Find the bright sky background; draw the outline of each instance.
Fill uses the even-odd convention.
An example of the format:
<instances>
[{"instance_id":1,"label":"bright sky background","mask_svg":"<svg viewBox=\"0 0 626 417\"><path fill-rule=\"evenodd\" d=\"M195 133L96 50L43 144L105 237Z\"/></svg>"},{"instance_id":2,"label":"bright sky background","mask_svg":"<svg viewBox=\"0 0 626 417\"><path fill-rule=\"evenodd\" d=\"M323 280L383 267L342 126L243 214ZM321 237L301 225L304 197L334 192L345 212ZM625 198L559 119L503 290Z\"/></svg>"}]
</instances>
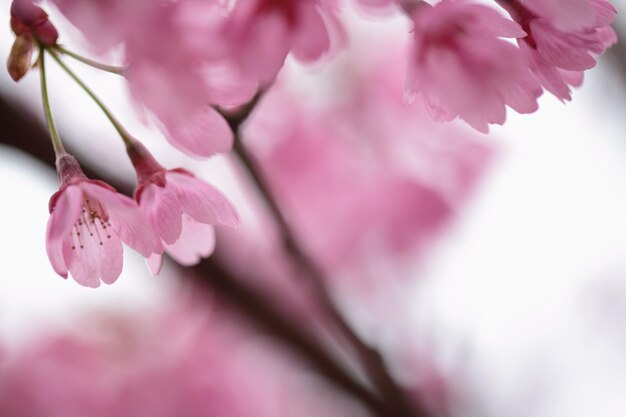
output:
<instances>
[{"instance_id":1,"label":"bright sky background","mask_svg":"<svg viewBox=\"0 0 626 417\"><path fill-rule=\"evenodd\" d=\"M605 59L596 70L590 71L583 89L575 93L573 102L563 105L548 94L541 99L538 113L522 116L510 112L506 126L493 128L491 138L500 148L500 154L481 185L426 267L426 278L416 285L415 321L429 323L439 342L450 345L449 360L466 369L481 385L485 402L476 406L481 416L586 417L624 417L626 408L626 284L626 121L626 85ZM167 291L167 280L149 277L139 256L129 251L125 254L126 269L115 285L94 291L56 277L47 260L44 245L48 199L58 186L54 176L42 175L44 168L15 152L0 147L0 335L13 341L52 322L62 323L85 308L94 306L124 308L157 303ZM87 157L93 157L109 168L99 152L106 147L121 147L106 121L65 75L51 66L51 97L61 129L74 141L80 141ZM150 147L169 165L178 160L198 170L201 164L170 150L157 135L137 121L123 87L114 76L97 74L79 65L72 65L107 101L136 134L149 138ZM29 111L41 118L38 79L34 74L15 85L4 71L0 71L0 91L24 104ZM228 179L218 175L223 161L215 160L201 171L228 190ZM12 39L7 27L0 27L0 56L6 57ZM0 22L8 22L8 0L0 0ZM130 177L130 165L113 168ZM463 354L475 358L465 364Z\"/></svg>"}]
</instances>

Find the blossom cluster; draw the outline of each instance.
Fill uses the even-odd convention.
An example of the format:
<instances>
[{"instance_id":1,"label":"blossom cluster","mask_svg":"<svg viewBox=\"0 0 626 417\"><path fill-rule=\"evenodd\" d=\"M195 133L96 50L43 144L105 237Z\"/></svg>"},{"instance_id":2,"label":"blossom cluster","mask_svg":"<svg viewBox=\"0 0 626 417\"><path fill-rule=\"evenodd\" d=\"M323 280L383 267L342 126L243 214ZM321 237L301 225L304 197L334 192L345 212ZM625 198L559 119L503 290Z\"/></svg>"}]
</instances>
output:
<instances>
[{"instance_id":1,"label":"blossom cluster","mask_svg":"<svg viewBox=\"0 0 626 417\"><path fill-rule=\"evenodd\" d=\"M116 192L114 188L101 181L88 179L81 170L75 158L67 153L57 158L57 167L61 180L60 190L51 197L50 204L51 215L48 224L46 239L47 252L54 269L60 276L67 277L68 270L75 280L84 286L97 287L102 282L112 284L122 272L122 241L147 258L150 270L155 275L159 273L164 250L182 265L192 265L213 252L215 241L213 225L223 225L234 228L238 223L238 216L231 204L216 188L184 169L167 170L157 163L142 145L138 143L128 150L136 169L139 182L134 195L135 200Z\"/></svg>"},{"instance_id":2,"label":"blossom cluster","mask_svg":"<svg viewBox=\"0 0 626 417\"><path fill-rule=\"evenodd\" d=\"M101 55L122 45L125 66L115 68L78 56L81 61L123 76L136 103L151 114L171 145L196 158L231 151L236 133L227 117L229 112L255 102L261 93L270 89L289 55L302 63L314 63L335 54L347 40L340 16L344 3L338 0L180 0L163 2L156 0L49 0L84 35L95 54ZM581 85L584 72L596 65L596 58L618 39L610 26L617 11L608 0L497 0L492 6L467 0L442 0L433 4L418 0L358 0L364 10L374 13L383 9L393 9L404 14L410 22L412 34L404 79L405 94L410 100L420 96L431 117L441 122L460 118L479 131L487 132L490 124L503 124L507 106L523 114L538 110L537 98L546 90L562 100L571 100L571 87ZM133 200L119 194L108 184L86 178L73 157L66 153L56 136L48 107L48 114L61 182L60 190L51 199L46 251L56 272L65 277L69 272L79 283L89 286L115 282L122 269L122 241L146 257L151 271L158 274L165 251L183 265L192 265L213 251L215 244L213 225L237 226L239 217L228 200L215 188L183 168L167 170L152 157L145 147L116 123L139 179ZM17 81L30 70L32 51L40 49L38 61L44 85L44 53L48 53L63 65L58 55L67 54L77 58L58 44L59 33L42 9L29 0L14 0L11 7L11 27L16 37L8 62L9 73Z\"/></svg>"},{"instance_id":3,"label":"blossom cluster","mask_svg":"<svg viewBox=\"0 0 626 417\"><path fill-rule=\"evenodd\" d=\"M561 100L571 100L570 87L581 85L584 71L596 65L595 56L601 54L618 39L609 25L613 20L617 10L606 0L577 0L573 1L543 0L501 0L497 2L509 13L512 20L505 17L492 8L462 0L448 0L431 7L423 3L413 6L410 12L414 23L414 42L413 56L407 81L409 90L415 93L420 92L435 119L450 120L459 117L481 132L487 132L489 123L503 124L505 120L505 105L521 113L531 113L538 109L537 99L545 88ZM506 42L506 38L516 39L518 47Z\"/></svg>"},{"instance_id":4,"label":"blossom cluster","mask_svg":"<svg viewBox=\"0 0 626 417\"><path fill-rule=\"evenodd\" d=\"M345 37L339 14L342 3L337 0L313 0L291 1L278 0L220 1L181 0L172 2L137 0L131 5L124 1L54 0L59 9L79 28L98 50L103 51L123 42L128 69L126 75L134 98L157 117L167 137L173 145L190 154L204 156L229 150L233 137L223 119L209 105L236 106L250 99L257 87L270 84L283 65L288 54L305 63L317 61L340 49ZM610 25L617 11L608 0L499 0L500 9L466 0L442 0L433 6L421 0L358 0L368 11L393 6L405 12L412 25L412 55L406 64L406 87L408 96L420 95L435 119L445 121L461 118L478 130L486 133L489 124L505 122L505 105L523 114L537 110L537 100L544 88L563 100L571 99L570 87L580 85L584 71L595 66L595 57L617 40ZM516 39L517 47L505 39ZM211 132L207 141L203 132Z\"/></svg>"}]
</instances>

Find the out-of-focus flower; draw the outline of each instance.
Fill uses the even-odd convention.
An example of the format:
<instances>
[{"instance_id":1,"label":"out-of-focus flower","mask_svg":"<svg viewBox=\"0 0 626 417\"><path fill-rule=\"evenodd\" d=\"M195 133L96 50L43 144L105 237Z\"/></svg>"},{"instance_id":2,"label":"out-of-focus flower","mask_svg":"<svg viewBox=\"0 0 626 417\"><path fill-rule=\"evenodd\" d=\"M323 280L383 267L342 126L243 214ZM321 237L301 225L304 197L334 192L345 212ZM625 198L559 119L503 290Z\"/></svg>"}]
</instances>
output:
<instances>
[{"instance_id":1,"label":"out-of-focus flower","mask_svg":"<svg viewBox=\"0 0 626 417\"><path fill-rule=\"evenodd\" d=\"M161 417L183 416L188 417L312 417L322 415L332 417L363 417L369 415L352 402L327 387L318 378L276 345L241 322L240 317L203 296L192 303L179 304L141 314L112 313L100 311L90 315L87 323L72 326L73 331L48 332L25 344L3 361L0 376L0 415L15 417L138 417L142 416Z\"/></svg>"},{"instance_id":2,"label":"out-of-focus flower","mask_svg":"<svg viewBox=\"0 0 626 417\"><path fill-rule=\"evenodd\" d=\"M60 189L50 198L50 217L47 228L46 247L49 259L55 271L64 278L70 273L79 284L90 287L98 287L101 281L107 284L115 282L121 272L123 263L122 241L146 257L151 255L156 245L156 238L150 225L146 220L133 200L116 192L114 188L102 181L90 180L84 175L77 162L72 156L65 154L57 158L57 167L61 180Z\"/></svg>"},{"instance_id":3,"label":"out-of-focus flower","mask_svg":"<svg viewBox=\"0 0 626 417\"><path fill-rule=\"evenodd\" d=\"M148 219L169 255L182 265L190 266L198 263L201 258L209 256L213 252L215 245L214 225L222 225L235 228L239 223L238 215L228 199L216 188L182 168L167 170L158 163L143 145L137 142L127 150L137 173L138 185L135 191L135 198L140 208ZM162 250L156 250L148 261L149 268L154 275L159 273L162 261Z\"/></svg>"},{"instance_id":4,"label":"out-of-focus flower","mask_svg":"<svg viewBox=\"0 0 626 417\"><path fill-rule=\"evenodd\" d=\"M448 215L451 209L440 195L415 179L390 172L358 155L359 151L342 141L333 130L324 128L319 124L301 123L293 127L263 162L264 170L272 182L274 189L292 220L300 238L327 269L349 264L358 259L361 251L374 249L379 255L396 252L411 246L421 239L425 241Z\"/></svg>"},{"instance_id":5,"label":"out-of-focus flower","mask_svg":"<svg viewBox=\"0 0 626 417\"><path fill-rule=\"evenodd\" d=\"M439 121L449 121L459 117L481 132L487 133L489 124L502 124L506 119L506 105L521 113L530 113L537 109L537 99L541 94L541 89L530 73L525 59L518 49L502 38L522 38L526 33L515 23L505 18L492 8L462 0L444 0L432 7L425 3L421 3L412 8L411 15L414 26L414 41L406 86L411 94L420 92L432 116Z\"/></svg>"},{"instance_id":6,"label":"out-of-focus flower","mask_svg":"<svg viewBox=\"0 0 626 417\"><path fill-rule=\"evenodd\" d=\"M186 0L171 2L159 2L152 0L112 0L104 2L95 0L53 0L60 10L87 38L99 51L105 51L118 44L123 44L127 69L125 73L133 99L157 118L158 124L171 144L186 153L194 156L207 157L213 154L228 151L232 145L232 133L226 122L210 105L234 106L243 104L253 96L257 86L256 81L243 77L236 64L230 57L224 44L221 29L229 9L223 1L215 0L208 1Z\"/></svg>"},{"instance_id":7,"label":"out-of-focus flower","mask_svg":"<svg viewBox=\"0 0 626 417\"><path fill-rule=\"evenodd\" d=\"M353 60L347 57L346 66L333 69L329 77L337 77L336 96L332 103L319 108L302 104L302 95L297 99L281 83L266 95L247 126L244 135L256 139L246 143L256 154L267 178L299 240L325 270L334 273L360 264L410 253L413 259L426 248L465 197L484 167L484 163L490 153L489 149L458 129L447 130L448 134L432 130L440 127L421 112L403 103L402 81L397 76L402 71L389 71L387 64L402 61L390 58L390 53L383 61L369 62L361 56ZM236 250L246 237L238 235L230 250ZM436 162L426 164L431 157ZM405 169L409 160L412 168ZM263 231L264 238L271 234ZM408 154L420 156L412 159Z\"/></svg>"},{"instance_id":8,"label":"out-of-focus flower","mask_svg":"<svg viewBox=\"0 0 626 417\"><path fill-rule=\"evenodd\" d=\"M611 3L605 0L543 1L544 2L530 1L509 0L500 2L527 32L527 36L518 40L520 47L528 58L531 70L543 87L562 100L571 100L570 86L577 87L582 83L584 71L596 66L596 57L617 41L616 34L610 26L616 14L616 10Z\"/></svg>"},{"instance_id":9,"label":"out-of-focus flower","mask_svg":"<svg viewBox=\"0 0 626 417\"><path fill-rule=\"evenodd\" d=\"M404 101L403 64L407 61L404 35L400 29L394 38L373 33L353 42L345 52L330 63L322 78L311 80L310 90L291 90L289 72L283 73L274 88L265 95L243 131L244 143L256 157L262 172L302 247L324 271L329 285L342 301L347 301L356 320L375 335L387 334L400 317L408 316L402 286L412 285L450 225L474 193L478 180L484 176L494 152L494 146L464 126L442 125L433 121L420 102L408 107ZM261 280L264 288L279 297L293 315L319 318L319 313L293 281L298 272L285 254L281 238L263 206L257 203L255 189L243 188L252 206L238 204L243 220L240 229L219 231L218 258L256 285ZM334 94L327 100L316 95L322 84Z\"/></svg>"},{"instance_id":10,"label":"out-of-focus flower","mask_svg":"<svg viewBox=\"0 0 626 417\"><path fill-rule=\"evenodd\" d=\"M226 36L237 60L247 74L256 78L263 84L272 81L284 63L286 56L291 52L295 58L303 62L313 62L328 53L341 30L335 12L337 6L335 0L245 0L237 1L225 27Z\"/></svg>"}]
</instances>

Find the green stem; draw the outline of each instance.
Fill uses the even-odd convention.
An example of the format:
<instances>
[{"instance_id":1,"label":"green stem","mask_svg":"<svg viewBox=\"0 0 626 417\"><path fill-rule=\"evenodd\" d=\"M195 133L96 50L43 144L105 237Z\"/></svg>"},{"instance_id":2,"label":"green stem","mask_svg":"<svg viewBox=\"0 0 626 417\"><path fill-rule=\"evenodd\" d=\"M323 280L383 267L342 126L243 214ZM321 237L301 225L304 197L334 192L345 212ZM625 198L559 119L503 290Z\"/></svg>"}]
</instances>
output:
<instances>
[{"instance_id":1,"label":"green stem","mask_svg":"<svg viewBox=\"0 0 626 417\"><path fill-rule=\"evenodd\" d=\"M87 65L100 70L114 74L123 76L125 72L126 68L124 67L115 66L104 64L83 56L69 50L60 45L52 47L57 51L63 54L71 57Z\"/></svg>"},{"instance_id":2,"label":"green stem","mask_svg":"<svg viewBox=\"0 0 626 417\"><path fill-rule=\"evenodd\" d=\"M55 60L63 69L94 101L103 112L112 124L124 142L126 146L133 146L136 140L123 126L102 101L58 56L54 49L50 48L45 48Z\"/></svg>"},{"instance_id":3,"label":"green stem","mask_svg":"<svg viewBox=\"0 0 626 417\"><path fill-rule=\"evenodd\" d=\"M52 116L47 87L45 64L44 49L40 47L40 51L38 61L40 69L41 90L43 106L47 124L56 157L67 153L64 148L59 134Z\"/></svg>"}]
</instances>

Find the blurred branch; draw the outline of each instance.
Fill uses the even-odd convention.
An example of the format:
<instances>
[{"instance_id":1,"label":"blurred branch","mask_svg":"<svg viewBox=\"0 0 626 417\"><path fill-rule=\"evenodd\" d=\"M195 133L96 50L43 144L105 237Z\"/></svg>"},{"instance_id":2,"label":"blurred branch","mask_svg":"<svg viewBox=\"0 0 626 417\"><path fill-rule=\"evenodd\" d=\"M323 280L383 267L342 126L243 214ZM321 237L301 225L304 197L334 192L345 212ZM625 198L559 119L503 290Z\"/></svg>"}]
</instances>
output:
<instances>
[{"instance_id":1,"label":"blurred branch","mask_svg":"<svg viewBox=\"0 0 626 417\"><path fill-rule=\"evenodd\" d=\"M242 107L239 112L230 113L222 112L229 124L235 136L234 150L248 174L250 179L255 185L261 197L270 210L282 236L284 248L304 274L312 288L320 306L331 321L341 337L345 338L356 354L367 375L379 392L383 399L389 416L406 417L416 417L428 415L424 409L415 406L409 401L405 392L394 380L387 369L382 355L374 348L370 346L355 332L351 326L343 317L335 303L327 287L325 274L302 248L296 238L294 233L271 190L270 186L264 177L260 166L244 145L241 131L242 127L261 99L266 90L260 90L250 102Z\"/></svg>"},{"instance_id":2,"label":"blurred branch","mask_svg":"<svg viewBox=\"0 0 626 417\"><path fill-rule=\"evenodd\" d=\"M288 315L276 308L274 304L265 294L242 283L250 282L235 276L212 258L204 260L194 268L196 284L210 291L216 291L234 306L239 313L284 343L339 388L359 400L375 414L384 417L393 416L381 401L344 369L342 365L326 351L310 333L302 330L308 328L289 319ZM4 98L0 97L0 124L3 128L4 133L0 139L0 143L23 151L53 169L55 159L47 132L37 123L33 123L32 119L27 117L28 113L9 104ZM112 185L119 191L128 195L132 194L133 185L115 179L102 172L93 170L87 165L81 165L87 176L104 180Z\"/></svg>"}]
</instances>

